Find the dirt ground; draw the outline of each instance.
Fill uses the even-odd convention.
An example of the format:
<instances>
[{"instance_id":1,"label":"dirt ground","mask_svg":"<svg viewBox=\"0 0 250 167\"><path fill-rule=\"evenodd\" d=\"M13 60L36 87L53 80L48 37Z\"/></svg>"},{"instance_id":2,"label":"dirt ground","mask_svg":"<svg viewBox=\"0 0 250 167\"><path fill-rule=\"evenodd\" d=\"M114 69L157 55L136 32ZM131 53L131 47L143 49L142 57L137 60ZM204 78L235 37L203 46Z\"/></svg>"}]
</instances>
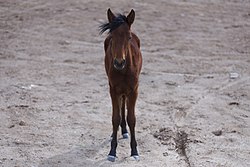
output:
<instances>
[{"instance_id":1,"label":"dirt ground","mask_svg":"<svg viewBox=\"0 0 250 167\"><path fill-rule=\"evenodd\" d=\"M7 167L71 167L94 166L134 166L209 167L250 167L250 0L211 0L207 1L189 0L152 1L148 0L129 1L83 0L42 0L0 0L0 166ZM106 12L109 7L115 12L128 13L132 7L136 13L136 19L131 29L140 37L143 57L143 66L140 78L139 96L136 108L137 123L136 128L136 134L140 156L140 161L136 161L130 158L129 140L119 139L117 151L118 160L113 163L106 160L110 148L111 122L111 103L107 78L104 71L104 57L103 42L106 34L99 36L98 26L107 20Z\"/></svg>"}]
</instances>

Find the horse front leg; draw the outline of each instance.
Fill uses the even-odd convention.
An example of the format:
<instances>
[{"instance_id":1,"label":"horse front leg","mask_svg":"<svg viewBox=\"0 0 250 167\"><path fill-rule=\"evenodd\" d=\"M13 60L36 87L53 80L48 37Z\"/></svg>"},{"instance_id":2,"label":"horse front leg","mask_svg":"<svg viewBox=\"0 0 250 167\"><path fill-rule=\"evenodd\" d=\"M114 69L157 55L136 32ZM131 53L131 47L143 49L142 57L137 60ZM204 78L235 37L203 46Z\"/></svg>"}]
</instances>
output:
<instances>
[{"instance_id":1,"label":"horse front leg","mask_svg":"<svg viewBox=\"0 0 250 167\"><path fill-rule=\"evenodd\" d=\"M137 149L137 144L135 136L135 126L136 122L135 111L135 106L138 93L137 90L133 91L129 96L127 102L127 107L128 111L127 120L130 131L131 136L131 140L130 144L131 148L131 156L132 156L137 160L139 160L139 155Z\"/></svg>"},{"instance_id":2,"label":"horse front leg","mask_svg":"<svg viewBox=\"0 0 250 167\"><path fill-rule=\"evenodd\" d=\"M116 95L115 91L111 90L110 89L110 93L112 101L112 109L113 107L112 116L112 121L113 131L111 144L111 148L108 156L108 160L114 162L116 157L117 140L117 133L120 123L121 119L120 114L120 103L119 96Z\"/></svg>"}]
</instances>

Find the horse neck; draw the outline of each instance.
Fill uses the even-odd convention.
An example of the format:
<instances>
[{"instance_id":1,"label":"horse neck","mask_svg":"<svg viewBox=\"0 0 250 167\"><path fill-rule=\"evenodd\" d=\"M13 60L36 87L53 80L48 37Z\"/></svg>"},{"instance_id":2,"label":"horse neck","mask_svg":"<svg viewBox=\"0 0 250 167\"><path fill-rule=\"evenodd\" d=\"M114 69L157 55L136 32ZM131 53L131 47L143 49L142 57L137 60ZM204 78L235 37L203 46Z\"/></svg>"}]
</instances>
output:
<instances>
[{"instance_id":1,"label":"horse neck","mask_svg":"<svg viewBox=\"0 0 250 167\"><path fill-rule=\"evenodd\" d=\"M128 50L126 60L128 64L128 67L126 68L133 68L135 65L134 58L133 60L133 56L132 45L131 47L132 43L129 43L128 48Z\"/></svg>"}]
</instances>

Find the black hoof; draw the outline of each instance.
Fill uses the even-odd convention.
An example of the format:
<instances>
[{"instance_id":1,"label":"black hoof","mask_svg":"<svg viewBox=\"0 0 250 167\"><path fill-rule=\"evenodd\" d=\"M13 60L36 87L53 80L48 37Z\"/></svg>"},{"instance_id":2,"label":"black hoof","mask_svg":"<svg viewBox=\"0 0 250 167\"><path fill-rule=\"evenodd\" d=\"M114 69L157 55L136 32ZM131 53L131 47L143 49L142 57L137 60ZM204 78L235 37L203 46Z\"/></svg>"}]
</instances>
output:
<instances>
[{"instance_id":1,"label":"black hoof","mask_svg":"<svg viewBox=\"0 0 250 167\"><path fill-rule=\"evenodd\" d=\"M139 161L140 159L139 155L132 155L134 156L130 156L134 158L134 160Z\"/></svg>"},{"instance_id":2,"label":"black hoof","mask_svg":"<svg viewBox=\"0 0 250 167\"><path fill-rule=\"evenodd\" d=\"M128 133L124 133L123 135L122 133L123 139L128 139L129 138L129 134Z\"/></svg>"},{"instance_id":3,"label":"black hoof","mask_svg":"<svg viewBox=\"0 0 250 167\"><path fill-rule=\"evenodd\" d=\"M107 161L108 160L112 162L115 162L116 157L111 155L108 155Z\"/></svg>"}]
</instances>

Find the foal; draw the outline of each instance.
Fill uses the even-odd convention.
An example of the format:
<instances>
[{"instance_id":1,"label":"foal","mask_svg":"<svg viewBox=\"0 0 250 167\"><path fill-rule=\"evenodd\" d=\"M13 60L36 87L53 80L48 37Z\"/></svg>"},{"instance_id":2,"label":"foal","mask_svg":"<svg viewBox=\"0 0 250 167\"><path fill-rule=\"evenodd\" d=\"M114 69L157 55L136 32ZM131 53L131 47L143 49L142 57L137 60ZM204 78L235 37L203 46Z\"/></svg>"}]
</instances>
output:
<instances>
[{"instance_id":1,"label":"foal","mask_svg":"<svg viewBox=\"0 0 250 167\"><path fill-rule=\"evenodd\" d=\"M135 125L136 121L135 114L135 107L136 101L138 94L138 85L139 75L141 70L142 64L142 58L140 50L140 40L130 29L135 17L135 13L133 9L131 11L127 16L120 14L114 15L110 9L108 9L107 14L108 20L109 22L100 26L100 33L102 33L109 29L109 34L104 43L105 55L105 68L109 83L111 100L112 100L112 118L113 132L111 144L111 149L109 153L108 160L114 162L116 157L117 139L117 132L120 124L121 127L123 138L128 138L128 133L126 128L125 109L125 105L127 109L127 122L130 130L131 138L130 147L131 145L131 154L136 160L140 158L137 149L137 143L135 137Z\"/></svg>"}]
</instances>

